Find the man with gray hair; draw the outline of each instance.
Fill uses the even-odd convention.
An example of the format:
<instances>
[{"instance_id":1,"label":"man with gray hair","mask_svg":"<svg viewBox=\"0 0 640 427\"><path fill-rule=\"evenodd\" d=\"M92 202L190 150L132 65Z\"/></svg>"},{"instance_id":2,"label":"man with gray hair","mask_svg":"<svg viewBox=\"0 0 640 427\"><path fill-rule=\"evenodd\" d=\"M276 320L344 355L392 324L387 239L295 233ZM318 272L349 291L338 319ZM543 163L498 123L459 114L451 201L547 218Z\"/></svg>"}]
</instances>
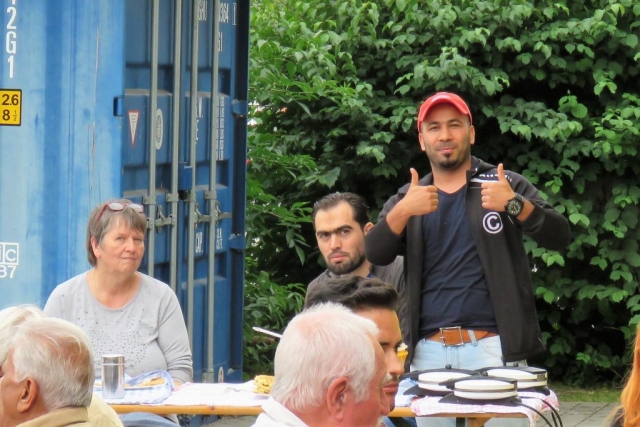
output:
<instances>
[{"instance_id":1,"label":"man with gray hair","mask_svg":"<svg viewBox=\"0 0 640 427\"><path fill-rule=\"evenodd\" d=\"M271 390L271 397L263 406L264 413L256 419L255 427L285 426L302 427L326 427L343 426L378 427L381 422L381 417L389 413L389 405L384 390L387 374L383 351L376 339L379 330L372 321L356 315L345 307L334 303L318 304L302 312L291 321L284 332L275 354L275 380Z\"/></svg>"},{"instance_id":2,"label":"man with gray hair","mask_svg":"<svg viewBox=\"0 0 640 427\"><path fill-rule=\"evenodd\" d=\"M34 318L26 321L17 327L2 368L2 376L0 380L0 427L34 427L95 426L89 421L87 409L91 402L94 378L93 359L88 338L80 328L64 320L52 318Z\"/></svg>"},{"instance_id":3,"label":"man with gray hair","mask_svg":"<svg viewBox=\"0 0 640 427\"><path fill-rule=\"evenodd\" d=\"M46 316L41 309L33 305L17 305L0 310L0 367L3 365L7 357L8 350L18 327L28 320L45 318ZM89 420L97 427L122 427L123 425L115 411L102 400L100 396L94 394L91 404L88 408Z\"/></svg>"}]
</instances>

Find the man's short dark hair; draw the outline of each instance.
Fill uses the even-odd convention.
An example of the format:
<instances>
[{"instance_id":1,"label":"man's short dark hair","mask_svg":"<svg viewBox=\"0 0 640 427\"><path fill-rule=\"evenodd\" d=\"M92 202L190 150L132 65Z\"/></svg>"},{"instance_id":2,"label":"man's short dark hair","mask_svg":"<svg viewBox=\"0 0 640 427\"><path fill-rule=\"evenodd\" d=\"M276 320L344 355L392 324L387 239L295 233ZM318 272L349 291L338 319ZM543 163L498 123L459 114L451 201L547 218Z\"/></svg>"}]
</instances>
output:
<instances>
[{"instance_id":1,"label":"man's short dark hair","mask_svg":"<svg viewBox=\"0 0 640 427\"><path fill-rule=\"evenodd\" d=\"M348 204L352 209L354 219L363 229L370 220L369 207L364 199L360 196L354 193L346 192L335 192L325 196L314 204L311 216L312 222L315 230L315 218L318 212L318 211L331 209L343 202Z\"/></svg>"},{"instance_id":2,"label":"man's short dark hair","mask_svg":"<svg viewBox=\"0 0 640 427\"><path fill-rule=\"evenodd\" d=\"M369 309L387 309L396 311L398 307L398 293L391 285L374 278L365 278L358 276L348 276L344 277L336 278L331 279L325 283L314 287L307 293L305 300L305 309L320 303L331 302L339 303L354 311Z\"/></svg>"}]
</instances>

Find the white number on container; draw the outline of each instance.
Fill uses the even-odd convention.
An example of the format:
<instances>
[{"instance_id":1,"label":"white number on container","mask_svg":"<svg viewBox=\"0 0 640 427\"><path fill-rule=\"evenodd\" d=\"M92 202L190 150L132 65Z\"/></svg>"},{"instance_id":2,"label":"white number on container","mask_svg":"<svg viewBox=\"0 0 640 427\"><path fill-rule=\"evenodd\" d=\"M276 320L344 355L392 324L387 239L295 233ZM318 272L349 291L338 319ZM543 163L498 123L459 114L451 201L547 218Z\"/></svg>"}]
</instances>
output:
<instances>
[{"instance_id":1,"label":"white number on container","mask_svg":"<svg viewBox=\"0 0 640 427\"><path fill-rule=\"evenodd\" d=\"M8 278L12 279L16 270L16 266L10 265L0 265L0 279Z\"/></svg>"}]
</instances>

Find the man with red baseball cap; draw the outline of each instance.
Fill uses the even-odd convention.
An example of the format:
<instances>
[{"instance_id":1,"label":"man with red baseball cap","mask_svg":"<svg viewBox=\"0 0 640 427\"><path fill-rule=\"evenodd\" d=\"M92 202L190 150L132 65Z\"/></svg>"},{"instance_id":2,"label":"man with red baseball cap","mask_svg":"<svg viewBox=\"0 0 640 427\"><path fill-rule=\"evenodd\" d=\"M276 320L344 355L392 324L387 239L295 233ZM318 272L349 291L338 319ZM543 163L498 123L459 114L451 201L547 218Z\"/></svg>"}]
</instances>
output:
<instances>
[{"instance_id":1,"label":"man with red baseball cap","mask_svg":"<svg viewBox=\"0 0 640 427\"><path fill-rule=\"evenodd\" d=\"M446 92L440 92L426 99L422 104L419 111L417 123L419 133L420 131L421 125L431 108L440 104L452 104L461 114L468 116L470 126L472 123L472 116L469 107L461 97L455 94Z\"/></svg>"},{"instance_id":2,"label":"man with red baseball cap","mask_svg":"<svg viewBox=\"0 0 640 427\"><path fill-rule=\"evenodd\" d=\"M523 244L523 235L530 236L539 246L554 250L564 249L569 243L571 236L568 221L543 199L533 185L521 175L504 169L502 164L495 166L471 156L471 146L475 144L476 134L470 109L461 97L453 93L439 92L426 99L420 107L417 120L420 147L427 155L432 171L420 180L416 169L410 168L411 182L403 187L385 203L378 222L365 237L366 258L374 265L387 265L399 254L405 257L405 285L401 296L407 302L406 315L401 320L401 328L410 332L405 335L412 370L444 368L477 369L517 362L526 365L526 360L545 351L536 314L535 299L527 254ZM418 426L456 425L452 419L418 418ZM519 425L519 420L492 420L486 425L502 424Z\"/></svg>"}]
</instances>

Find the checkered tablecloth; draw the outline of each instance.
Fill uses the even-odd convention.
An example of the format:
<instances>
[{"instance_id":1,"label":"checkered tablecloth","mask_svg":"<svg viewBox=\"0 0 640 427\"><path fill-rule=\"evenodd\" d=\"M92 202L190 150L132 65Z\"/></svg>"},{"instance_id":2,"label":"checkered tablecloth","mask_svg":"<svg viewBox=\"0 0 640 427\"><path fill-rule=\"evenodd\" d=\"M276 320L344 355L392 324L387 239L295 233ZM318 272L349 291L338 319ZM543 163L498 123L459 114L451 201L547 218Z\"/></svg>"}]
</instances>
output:
<instances>
[{"instance_id":1,"label":"checkered tablecloth","mask_svg":"<svg viewBox=\"0 0 640 427\"><path fill-rule=\"evenodd\" d=\"M551 419L551 411L549 405L558 410L559 404L557 397L552 390L549 395L540 393L519 391L518 396L524 405L514 406L495 405L491 404L449 403L440 403L441 397L426 397L413 400L410 404L411 410L418 416L441 414L472 413L476 414L489 413L521 413L526 415L529 419L530 425L535 427L539 416L536 412L526 407L528 406L542 413L549 419Z\"/></svg>"}]
</instances>

